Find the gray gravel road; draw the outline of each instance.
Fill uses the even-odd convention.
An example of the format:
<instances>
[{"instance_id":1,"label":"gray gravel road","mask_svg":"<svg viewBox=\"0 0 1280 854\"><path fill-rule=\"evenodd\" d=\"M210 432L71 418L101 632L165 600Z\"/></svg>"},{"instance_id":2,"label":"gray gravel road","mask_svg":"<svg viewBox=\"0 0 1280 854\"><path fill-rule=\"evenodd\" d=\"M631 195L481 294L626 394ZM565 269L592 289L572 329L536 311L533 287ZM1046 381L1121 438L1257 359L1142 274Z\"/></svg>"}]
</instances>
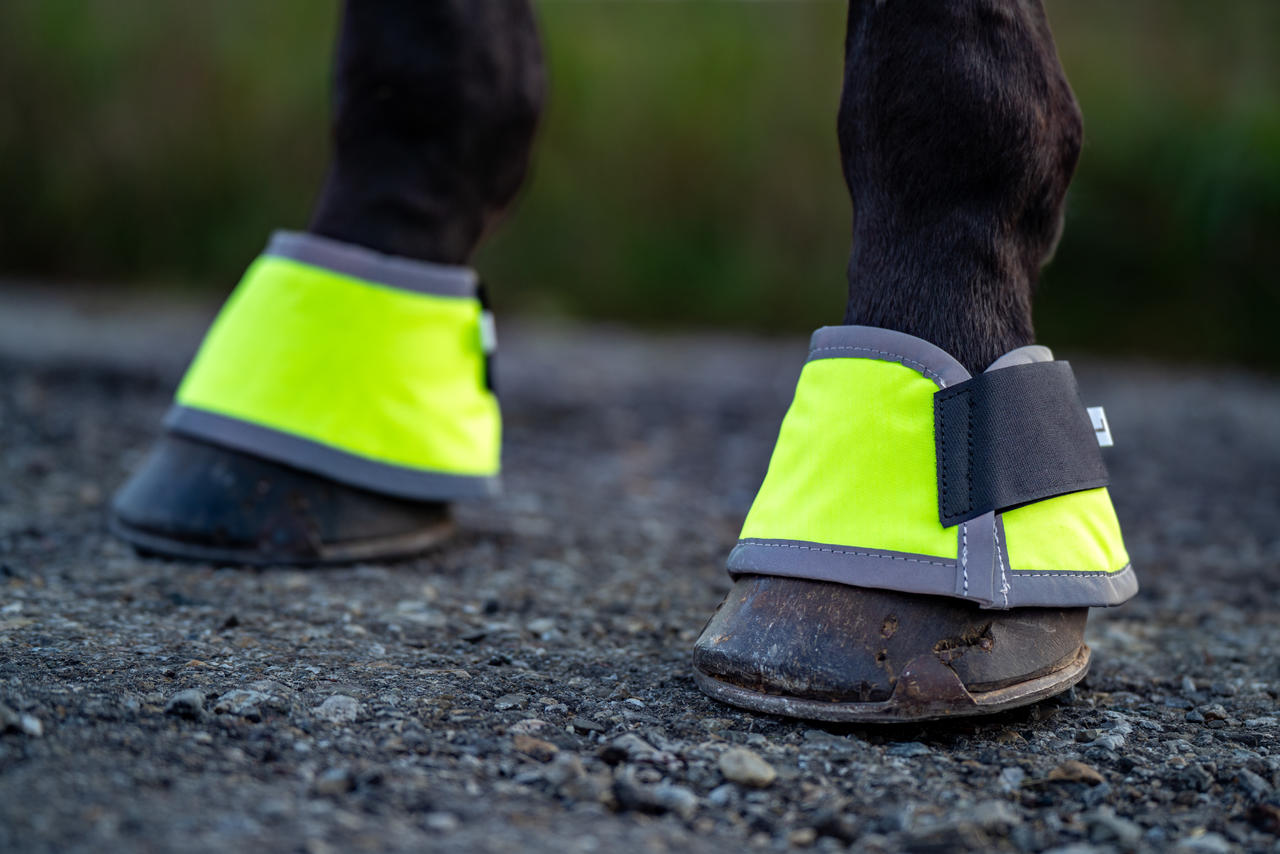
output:
<instances>
[{"instance_id":1,"label":"gray gravel road","mask_svg":"<svg viewBox=\"0 0 1280 854\"><path fill-rule=\"evenodd\" d=\"M65 305L35 291L6 291L0 309L0 851L179 850L195 852L414 850L487 851L838 850L1280 851L1280 384L1248 373L1078 362L1085 396L1106 405L1119 444L1110 458L1117 504L1144 590L1132 604L1092 617L1095 669L1073 696L982 721L893 728L819 726L738 712L700 696L689 675L689 645L729 584L721 566L761 476L806 343L717 336L658 337L599 327L506 329L500 371L507 422L507 490L501 499L460 509L461 533L450 546L411 562L322 570L244 570L142 559L104 533L104 502L154 437L168 394L209 312L150 303Z\"/></svg>"}]
</instances>

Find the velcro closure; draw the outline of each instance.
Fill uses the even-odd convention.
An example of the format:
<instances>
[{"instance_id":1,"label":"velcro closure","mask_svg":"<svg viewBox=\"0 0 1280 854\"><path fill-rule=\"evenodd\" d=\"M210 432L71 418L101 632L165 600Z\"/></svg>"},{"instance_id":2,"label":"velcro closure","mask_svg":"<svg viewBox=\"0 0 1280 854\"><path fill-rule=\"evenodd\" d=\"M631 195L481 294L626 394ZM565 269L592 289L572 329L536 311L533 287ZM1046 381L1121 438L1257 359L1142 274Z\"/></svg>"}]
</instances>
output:
<instances>
[{"instance_id":1,"label":"velcro closure","mask_svg":"<svg viewBox=\"0 0 1280 854\"><path fill-rule=\"evenodd\" d=\"M1049 497L1108 485L1109 479L1091 420L1080 399L1075 377L1067 361L1054 361L1015 365L988 372L938 391L934 396L935 433L939 520L949 527L993 511L1000 511Z\"/></svg>"}]
</instances>

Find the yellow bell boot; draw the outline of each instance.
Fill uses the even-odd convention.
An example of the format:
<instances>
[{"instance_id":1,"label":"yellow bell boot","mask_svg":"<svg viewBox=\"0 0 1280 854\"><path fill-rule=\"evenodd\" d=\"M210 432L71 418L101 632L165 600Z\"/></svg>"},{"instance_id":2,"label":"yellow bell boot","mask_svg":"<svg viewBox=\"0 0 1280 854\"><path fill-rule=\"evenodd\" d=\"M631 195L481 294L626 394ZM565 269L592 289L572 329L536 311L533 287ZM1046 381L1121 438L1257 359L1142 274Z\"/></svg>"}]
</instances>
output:
<instances>
[{"instance_id":1,"label":"yellow bell boot","mask_svg":"<svg viewBox=\"0 0 1280 854\"><path fill-rule=\"evenodd\" d=\"M491 381L492 323L474 271L391 256L310 234L277 232L223 307L180 385L161 440L113 500L111 526L119 536L143 550L171 556L238 563L325 563L401 556L418 552L440 541L450 530L448 501L491 494L498 489L501 422Z\"/></svg>"},{"instance_id":2,"label":"yellow bell boot","mask_svg":"<svg viewBox=\"0 0 1280 854\"><path fill-rule=\"evenodd\" d=\"M696 642L693 663L699 687L716 699L757 711L831 721L905 721L988 713L1021 706L1064 691L1085 676L1091 657L1083 637L1089 607L1118 605L1136 594L1137 585L1111 502L1100 447L1112 444L1104 413L1083 406L1070 366L1039 345L1013 349L975 378L944 350L913 336L877 328L842 325L817 331L764 480L727 563L735 584Z\"/></svg>"}]
</instances>

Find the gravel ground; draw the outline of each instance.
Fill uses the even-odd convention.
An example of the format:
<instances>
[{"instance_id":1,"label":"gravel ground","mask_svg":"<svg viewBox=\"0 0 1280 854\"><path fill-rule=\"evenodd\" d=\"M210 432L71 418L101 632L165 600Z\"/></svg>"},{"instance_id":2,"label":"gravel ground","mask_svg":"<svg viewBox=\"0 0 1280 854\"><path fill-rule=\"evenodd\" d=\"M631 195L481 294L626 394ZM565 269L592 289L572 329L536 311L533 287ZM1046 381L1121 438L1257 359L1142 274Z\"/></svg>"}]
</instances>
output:
<instances>
[{"instance_id":1,"label":"gravel ground","mask_svg":"<svg viewBox=\"0 0 1280 854\"><path fill-rule=\"evenodd\" d=\"M0 323L0 850L342 851L441 848L458 851L836 850L1280 851L1280 384L1248 373L1082 362L1076 366L1087 397L1106 405L1119 445L1110 456L1115 498L1144 588L1135 602L1091 618L1094 671L1071 696L979 721L888 728L823 726L739 712L702 697L690 679L689 647L729 584L721 566L761 476L806 343L714 336L656 337L607 328L522 327L505 336L500 372L507 423L507 490L501 499L459 509L461 532L451 545L414 561L325 570L247 570L140 559L104 532L104 503L154 437L169 392L209 313L181 306L83 301L74 309L34 290L5 294Z\"/></svg>"}]
</instances>

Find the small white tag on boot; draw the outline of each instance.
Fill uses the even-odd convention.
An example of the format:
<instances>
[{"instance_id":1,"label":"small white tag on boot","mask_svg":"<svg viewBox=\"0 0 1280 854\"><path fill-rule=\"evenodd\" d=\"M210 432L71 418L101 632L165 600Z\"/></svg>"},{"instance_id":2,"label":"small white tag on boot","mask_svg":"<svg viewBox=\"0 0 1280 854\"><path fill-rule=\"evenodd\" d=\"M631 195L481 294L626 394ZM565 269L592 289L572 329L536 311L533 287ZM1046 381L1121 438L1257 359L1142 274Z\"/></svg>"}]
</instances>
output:
<instances>
[{"instance_id":1,"label":"small white tag on boot","mask_svg":"<svg viewBox=\"0 0 1280 854\"><path fill-rule=\"evenodd\" d=\"M1088 407L1087 411L1094 429L1097 440L1100 447L1114 447L1114 442L1103 406Z\"/></svg>"},{"instance_id":2,"label":"small white tag on boot","mask_svg":"<svg viewBox=\"0 0 1280 854\"><path fill-rule=\"evenodd\" d=\"M496 323L492 312L486 310L481 312L479 322L479 328L482 351L486 354L496 353L497 346Z\"/></svg>"}]
</instances>

